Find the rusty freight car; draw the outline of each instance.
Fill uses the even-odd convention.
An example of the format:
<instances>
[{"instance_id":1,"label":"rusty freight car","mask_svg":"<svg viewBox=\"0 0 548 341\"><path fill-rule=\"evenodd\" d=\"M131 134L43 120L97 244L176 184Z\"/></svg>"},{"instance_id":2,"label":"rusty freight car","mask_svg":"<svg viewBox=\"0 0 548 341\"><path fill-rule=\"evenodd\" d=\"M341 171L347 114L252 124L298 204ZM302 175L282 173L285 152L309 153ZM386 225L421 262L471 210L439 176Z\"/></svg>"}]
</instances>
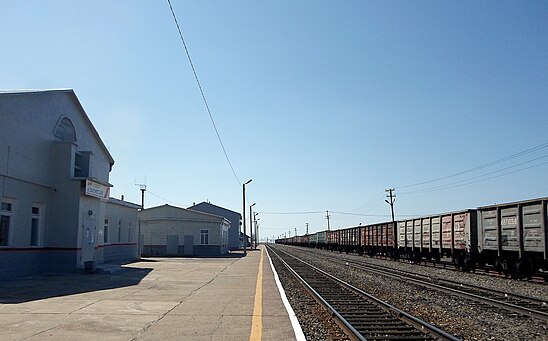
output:
<instances>
[{"instance_id":1,"label":"rusty freight car","mask_svg":"<svg viewBox=\"0 0 548 341\"><path fill-rule=\"evenodd\" d=\"M547 258L548 248L547 218L548 204L548 197L523 201L480 207L478 209L479 241L478 249L480 266L486 264L493 264L498 271L515 276L528 276L540 269L548 270L548 262Z\"/></svg>"}]
</instances>

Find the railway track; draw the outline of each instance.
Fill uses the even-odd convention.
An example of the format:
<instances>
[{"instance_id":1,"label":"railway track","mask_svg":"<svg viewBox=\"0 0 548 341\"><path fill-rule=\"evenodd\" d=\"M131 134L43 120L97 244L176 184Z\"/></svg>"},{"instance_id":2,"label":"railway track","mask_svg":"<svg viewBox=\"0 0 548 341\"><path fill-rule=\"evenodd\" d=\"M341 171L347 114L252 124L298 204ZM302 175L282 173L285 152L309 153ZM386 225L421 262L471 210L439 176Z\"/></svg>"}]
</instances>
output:
<instances>
[{"instance_id":1,"label":"railway track","mask_svg":"<svg viewBox=\"0 0 548 341\"><path fill-rule=\"evenodd\" d=\"M388 276L430 288L460 296L474 301L504 309L519 314L536 318L548 323L548 306L547 302L535 298L518 295L511 293L458 282L421 275L414 273L397 269L393 269L364 263L350 259L341 259L341 263L345 265L350 265L361 270L367 271L382 275Z\"/></svg>"},{"instance_id":2,"label":"railway track","mask_svg":"<svg viewBox=\"0 0 548 341\"><path fill-rule=\"evenodd\" d=\"M338 262L344 266L351 266L360 270L371 272L380 275L388 276L399 280L455 295L483 304L507 310L522 315L538 319L548 324L548 302L538 299L515 294L498 290L490 289L479 286L443 279L427 276L408 271L370 264L347 258L331 258L332 261Z\"/></svg>"},{"instance_id":3,"label":"railway track","mask_svg":"<svg viewBox=\"0 0 548 341\"><path fill-rule=\"evenodd\" d=\"M517 277L497 271L494 266L483 266L485 267L468 270L478 275L487 276L510 279L515 280L523 280L528 281L533 283L544 284L548 283L548 274L540 271L534 274L529 277ZM460 268L456 267L454 263L450 261L443 262L439 262L423 260L419 262L413 262L414 265L420 266L437 268L441 268L453 271L460 272L464 271ZM382 258L380 259L390 259L386 257ZM404 259L399 261L405 261Z\"/></svg>"},{"instance_id":4,"label":"railway track","mask_svg":"<svg viewBox=\"0 0 548 341\"><path fill-rule=\"evenodd\" d=\"M448 333L411 315L406 313L387 303L380 300L310 264L280 249L268 246L269 252L280 260L288 269L305 287L321 305L328 309L339 325L353 340L387 340L391 339L404 340L460 340Z\"/></svg>"}]
</instances>

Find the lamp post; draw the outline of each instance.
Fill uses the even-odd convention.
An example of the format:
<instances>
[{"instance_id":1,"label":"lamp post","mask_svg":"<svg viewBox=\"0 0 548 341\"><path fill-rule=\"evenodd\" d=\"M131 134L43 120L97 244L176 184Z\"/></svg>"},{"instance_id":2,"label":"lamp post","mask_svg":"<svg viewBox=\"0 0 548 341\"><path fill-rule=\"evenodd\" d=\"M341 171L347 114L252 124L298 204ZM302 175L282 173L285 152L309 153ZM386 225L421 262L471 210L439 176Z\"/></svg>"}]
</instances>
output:
<instances>
[{"instance_id":1,"label":"lamp post","mask_svg":"<svg viewBox=\"0 0 548 341\"><path fill-rule=\"evenodd\" d=\"M257 248L258 242L259 241L258 226L257 222L261 219L255 217L259 214L255 212L253 215L253 219L255 231L255 248Z\"/></svg>"},{"instance_id":2,"label":"lamp post","mask_svg":"<svg viewBox=\"0 0 548 341\"><path fill-rule=\"evenodd\" d=\"M244 243L243 241L244 247L244 256L248 255L247 254L246 241L246 223L245 206L246 208L245 199L245 186L251 182L253 180L251 179L244 183L243 186L243 215L242 213L243 219L243 231L244 237L243 235Z\"/></svg>"},{"instance_id":3,"label":"lamp post","mask_svg":"<svg viewBox=\"0 0 548 341\"><path fill-rule=\"evenodd\" d=\"M251 243L250 246L250 250L254 249L253 248L253 224L252 215L253 217L252 211L252 207L257 203L253 203L253 204L249 206L250 212L250 239Z\"/></svg>"}]
</instances>

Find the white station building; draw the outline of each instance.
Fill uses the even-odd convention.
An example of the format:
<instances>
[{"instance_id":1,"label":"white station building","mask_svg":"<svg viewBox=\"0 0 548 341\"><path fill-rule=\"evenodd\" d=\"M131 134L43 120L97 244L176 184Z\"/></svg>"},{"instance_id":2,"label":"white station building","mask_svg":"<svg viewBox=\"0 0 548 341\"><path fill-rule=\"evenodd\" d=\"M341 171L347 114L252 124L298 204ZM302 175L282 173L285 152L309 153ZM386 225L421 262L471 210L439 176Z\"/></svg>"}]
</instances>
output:
<instances>
[{"instance_id":1,"label":"white station building","mask_svg":"<svg viewBox=\"0 0 548 341\"><path fill-rule=\"evenodd\" d=\"M0 91L0 270L0 278L34 274L47 271L70 271L114 260L130 260L138 258L138 228L137 211L140 206L120 200L109 198L110 186L109 177L114 161L72 89L56 90Z\"/></svg>"}]
</instances>

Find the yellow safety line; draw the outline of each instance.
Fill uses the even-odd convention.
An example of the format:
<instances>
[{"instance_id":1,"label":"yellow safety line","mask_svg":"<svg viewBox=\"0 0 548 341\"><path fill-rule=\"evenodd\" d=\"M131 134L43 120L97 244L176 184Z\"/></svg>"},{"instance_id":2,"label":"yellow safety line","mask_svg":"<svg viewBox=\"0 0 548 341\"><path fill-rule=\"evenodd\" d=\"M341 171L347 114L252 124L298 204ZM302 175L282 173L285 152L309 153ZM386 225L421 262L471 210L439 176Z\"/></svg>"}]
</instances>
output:
<instances>
[{"instance_id":1,"label":"yellow safety line","mask_svg":"<svg viewBox=\"0 0 548 341\"><path fill-rule=\"evenodd\" d=\"M257 278L256 291L254 303L254 309L252 323L252 328L250 337L249 341L258 341L262 339L262 299L263 265L263 254L264 250L261 248L261 256L259 266L259 270Z\"/></svg>"}]
</instances>

